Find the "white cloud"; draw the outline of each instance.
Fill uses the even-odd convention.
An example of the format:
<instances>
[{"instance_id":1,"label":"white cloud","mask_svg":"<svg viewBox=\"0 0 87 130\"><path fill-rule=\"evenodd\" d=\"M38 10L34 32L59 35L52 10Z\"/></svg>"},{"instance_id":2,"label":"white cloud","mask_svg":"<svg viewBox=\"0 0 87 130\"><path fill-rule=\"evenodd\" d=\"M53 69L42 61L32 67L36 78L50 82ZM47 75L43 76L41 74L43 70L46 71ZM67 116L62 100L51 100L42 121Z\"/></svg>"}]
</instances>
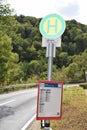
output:
<instances>
[{"instance_id":1,"label":"white cloud","mask_svg":"<svg viewBox=\"0 0 87 130\"><path fill-rule=\"evenodd\" d=\"M8 0L9 3L11 3L11 7L13 7L16 11L18 15L21 14L33 16L40 17L42 17L49 13L53 11L55 2L55 0L54 1L52 0L53 1L49 0L13 0L15 1L11 0Z\"/></svg>"},{"instance_id":2,"label":"white cloud","mask_svg":"<svg viewBox=\"0 0 87 130\"><path fill-rule=\"evenodd\" d=\"M73 1L69 1L67 4L67 2L63 4L57 6L57 10L67 18L72 18L78 15L79 15L79 7L78 3Z\"/></svg>"},{"instance_id":3,"label":"white cloud","mask_svg":"<svg viewBox=\"0 0 87 130\"><path fill-rule=\"evenodd\" d=\"M7 0L10 5L11 3L11 7L12 7L16 10L17 14L18 15L22 14L28 16L33 16L38 18L39 17L43 17L48 14L53 13L57 13L64 17L65 20L72 19L76 19L76 20L85 24L87 24L87 16L86 14L87 10L87 6L86 2L87 4L86 0Z\"/></svg>"}]
</instances>

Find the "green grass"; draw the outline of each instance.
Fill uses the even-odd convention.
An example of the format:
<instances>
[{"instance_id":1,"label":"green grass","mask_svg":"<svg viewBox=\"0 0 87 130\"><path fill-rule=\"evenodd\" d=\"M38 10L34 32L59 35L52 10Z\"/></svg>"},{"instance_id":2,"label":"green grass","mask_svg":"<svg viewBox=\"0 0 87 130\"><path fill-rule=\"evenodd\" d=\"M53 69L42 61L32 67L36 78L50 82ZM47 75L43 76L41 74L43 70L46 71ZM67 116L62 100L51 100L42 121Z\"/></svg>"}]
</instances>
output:
<instances>
[{"instance_id":1,"label":"green grass","mask_svg":"<svg viewBox=\"0 0 87 130\"><path fill-rule=\"evenodd\" d=\"M7 88L3 88L1 89L0 87L0 94L2 94L12 92L23 90L27 89L36 88L38 86L34 86L24 87L26 86L22 87L21 86L19 87L15 87Z\"/></svg>"},{"instance_id":2,"label":"green grass","mask_svg":"<svg viewBox=\"0 0 87 130\"><path fill-rule=\"evenodd\" d=\"M58 121L51 121L51 128L54 130L87 130L87 95L86 95L84 90L82 89L84 88L78 87L71 87L73 88L68 88L64 90L63 95L63 104L62 109L63 107L62 114L62 120Z\"/></svg>"}]
</instances>

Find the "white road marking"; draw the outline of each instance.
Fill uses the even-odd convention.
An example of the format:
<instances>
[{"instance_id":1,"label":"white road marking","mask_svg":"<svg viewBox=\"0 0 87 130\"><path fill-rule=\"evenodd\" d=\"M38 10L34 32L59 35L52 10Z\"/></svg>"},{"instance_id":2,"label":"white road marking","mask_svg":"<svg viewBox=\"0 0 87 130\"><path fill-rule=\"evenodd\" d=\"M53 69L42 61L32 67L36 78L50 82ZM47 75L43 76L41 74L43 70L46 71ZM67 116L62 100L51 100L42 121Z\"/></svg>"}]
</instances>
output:
<instances>
[{"instance_id":1,"label":"white road marking","mask_svg":"<svg viewBox=\"0 0 87 130\"><path fill-rule=\"evenodd\" d=\"M10 100L6 102L0 103L0 106L2 106L10 103L15 101L15 99L11 100Z\"/></svg>"},{"instance_id":2,"label":"white road marking","mask_svg":"<svg viewBox=\"0 0 87 130\"><path fill-rule=\"evenodd\" d=\"M28 127L33 121L36 117L36 113L24 126L21 130L26 130Z\"/></svg>"}]
</instances>

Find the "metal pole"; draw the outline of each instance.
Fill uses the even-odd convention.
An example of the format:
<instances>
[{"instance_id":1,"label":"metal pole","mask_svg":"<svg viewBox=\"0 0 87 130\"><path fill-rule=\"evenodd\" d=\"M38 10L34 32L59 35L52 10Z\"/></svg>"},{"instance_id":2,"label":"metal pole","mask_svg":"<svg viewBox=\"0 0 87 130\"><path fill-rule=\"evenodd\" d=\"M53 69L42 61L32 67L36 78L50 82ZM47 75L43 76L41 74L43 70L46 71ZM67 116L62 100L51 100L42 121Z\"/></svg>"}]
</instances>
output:
<instances>
[{"instance_id":1,"label":"metal pole","mask_svg":"<svg viewBox=\"0 0 87 130\"><path fill-rule=\"evenodd\" d=\"M52 80L52 71L53 57L53 53L54 45L51 43L49 43L48 48L48 79L49 81ZM50 120L45 120L45 125L44 130L52 130L50 127Z\"/></svg>"},{"instance_id":2,"label":"metal pole","mask_svg":"<svg viewBox=\"0 0 87 130\"><path fill-rule=\"evenodd\" d=\"M48 79L49 81L52 80L52 70L53 58L53 51L54 45L51 43L49 43L48 48Z\"/></svg>"}]
</instances>

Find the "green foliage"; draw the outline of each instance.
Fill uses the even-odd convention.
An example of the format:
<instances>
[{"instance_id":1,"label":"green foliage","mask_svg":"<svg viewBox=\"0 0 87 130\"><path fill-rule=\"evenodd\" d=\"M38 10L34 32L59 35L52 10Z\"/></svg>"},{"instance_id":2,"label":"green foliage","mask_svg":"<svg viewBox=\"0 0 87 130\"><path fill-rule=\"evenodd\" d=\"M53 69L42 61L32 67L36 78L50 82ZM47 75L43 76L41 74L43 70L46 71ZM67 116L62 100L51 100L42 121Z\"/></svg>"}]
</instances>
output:
<instances>
[{"instance_id":1,"label":"green foliage","mask_svg":"<svg viewBox=\"0 0 87 130\"><path fill-rule=\"evenodd\" d=\"M3 12L1 16L0 14L0 68L1 66L0 73L1 73L0 78L0 83L3 84L19 83L17 82L21 83L30 81L30 78L33 82L33 79L38 80L38 78L43 79L47 79L48 62L46 56L45 58L46 49L41 47L42 37L39 31L39 24L41 19L38 19L34 17L26 16L22 15L18 16L17 15L13 16L11 16L12 10L10 10L10 4L8 7L7 3L3 4L2 0L0 3L0 8L2 4L2 6L7 9L7 5L10 12L6 14ZM54 58L53 63L53 76L52 74L53 79L57 80L61 80L65 82L79 81L80 80L81 81L85 79L85 72L87 69L87 62L86 64L87 58L87 50L85 50L87 47L87 43L86 45L87 39L87 26L79 23L74 20L70 20L72 21L66 21L66 29L62 37L62 44L61 48L57 48L56 51L56 58Z\"/></svg>"},{"instance_id":2,"label":"green foliage","mask_svg":"<svg viewBox=\"0 0 87 130\"><path fill-rule=\"evenodd\" d=\"M65 67L69 65L70 61L69 57L67 52L61 52L58 57L58 67L61 68L62 66L66 66Z\"/></svg>"},{"instance_id":3,"label":"green foliage","mask_svg":"<svg viewBox=\"0 0 87 130\"><path fill-rule=\"evenodd\" d=\"M1 16L7 15L5 16L10 15L11 15L11 12L9 4L5 4L7 5L0 5L0 16L3 15Z\"/></svg>"},{"instance_id":4,"label":"green foliage","mask_svg":"<svg viewBox=\"0 0 87 130\"><path fill-rule=\"evenodd\" d=\"M53 77L52 75L53 80L63 81L64 83L68 82L68 78L66 74L66 70L65 67L62 67L62 69L58 69L57 71L53 73Z\"/></svg>"},{"instance_id":5,"label":"green foliage","mask_svg":"<svg viewBox=\"0 0 87 130\"><path fill-rule=\"evenodd\" d=\"M29 85L27 84L28 85L24 84L21 86L20 84L17 84L13 85L9 85L11 86L6 88L0 87L0 94L12 92L17 91L28 89L35 88L37 87L37 85L33 85L29 86L31 85L27 86ZM34 75L34 80L30 79L28 82L29 83L33 83L38 80L35 80L36 78ZM16 86L17 85L19 86Z\"/></svg>"},{"instance_id":6,"label":"green foliage","mask_svg":"<svg viewBox=\"0 0 87 130\"><path fill-rule=\"evenodd\" d=\"M83 89L87 89L87 83L80 83L80 87L85 88Z\"/></svg>"},{"instance_id":7,"label":"green foliage","mask_svg":"<svg viewBox=\"0 0 87 130\"><path fill-rule=\"evenodd\" d=\"M15 80L15 77L18 78L16 77L19 72L17 63L19 59L17 54L12 52L11 38L9 38L5 33L4 35L1 31L0 34L0 79L2 86L4 84L8 84L14 80Z\"/></svg>"},{"instance_id":8,"label":"green foliage","mask_svg":"<svg viewBox=\"0 0 87 130\"><path fill-rule=\"evenodd\" d=\"M87 26L79 23L74 20L70 21L67 21L66 28L66 29L63 35L63 40L64 44L63 47L63 51L69 52L67 53L70 55L79 54L79 53L84 51L85 49L86 47L87 49L86 39L87 41L86 37L87 39L86 34L87 36Z\"/></svg>"},{"instance_id":9,"label":"green foliage","mask_svg":"<svg viewBox=\"0 0 87 130\"><path fill-rule=\"evenodd\" d=\"M77 64L73 62L73 63L70 64L66 69L66 74L69 79L70 82L71 78L74 82L76 80L77 82L79 67L78 69L78 64Z\"/></svg>"},{"instance_id":10,"label":"green foliage","mask_svg":"<svg viewBox=\"0 0 87 130\"><path fill-rule=\"evenodd\" d=\"M65 88L64 91L63 104L67 105L71 105L72 101L74 101L75 97L77 100L77 97L82 98L83 97L84 99L85 95L85 90L84 92L83 88L79 87L67 87L69 88ZM74 105L74 104L73 103L73 105Z\"/></svg>"},{"instance_id":11,"label":"green foliage","mask_svg":"<svg viewBox=\"0 0 87 130\"><path fill-rule=\"evenodd\" d=\"M87 51L85 50L84 52L78 55L74 55L73 57L73 61L78 64L80 68L83 68L87 69Z\"/></svg>"},{"instance_id":12,"label":"green foliage","mask_svg":"<svg viewBox=\"0 0 87 130\"><path fill-rule=\"evenodd\" d=\"M5 16L12 15L10 14L14 11L11 9L10 10L10 5L5 2L7 1L3 0L0 0L0 16Z\"/></svg>"},{"instance_id":13,"label":"green foliage","mask_svg":"<svg viewBox=\"0 0 87 130\"><path fill-rule=\"evenodd\" d=\"M1 31L0 33L0 81L3 83L6 79L6 77L8 66L7 66L9 58L10 58L11 50L12 50L11 43L11 39L6 35L4 35Z\"/></svg>"}]
</instances>

